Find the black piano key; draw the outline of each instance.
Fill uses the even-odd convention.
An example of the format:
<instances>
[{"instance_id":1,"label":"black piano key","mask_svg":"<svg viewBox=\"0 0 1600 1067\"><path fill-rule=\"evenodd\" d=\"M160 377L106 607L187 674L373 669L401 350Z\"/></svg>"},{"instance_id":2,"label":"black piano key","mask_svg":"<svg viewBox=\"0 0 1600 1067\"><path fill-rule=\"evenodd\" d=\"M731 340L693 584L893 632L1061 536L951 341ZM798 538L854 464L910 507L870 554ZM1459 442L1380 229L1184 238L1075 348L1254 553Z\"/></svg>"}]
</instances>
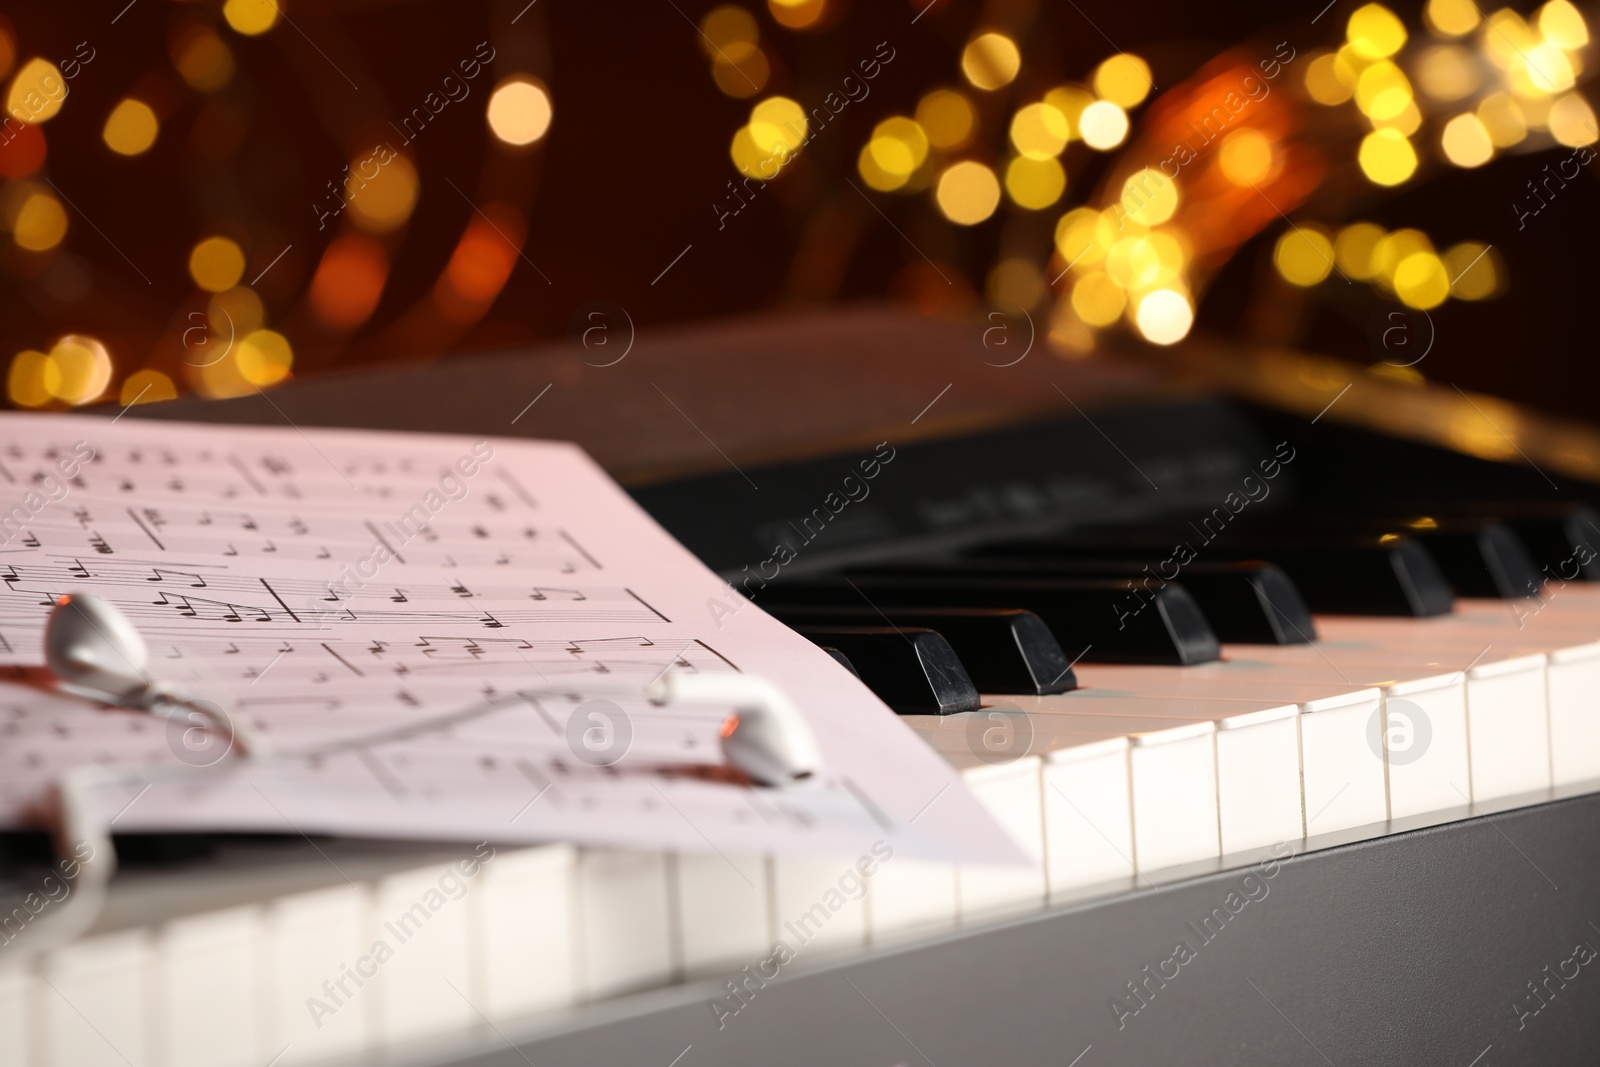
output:
<instances>
[{"instance_id":1,"label":"black piano key","mask_svg":"<svg viewBox=\"0 0 1600 1067\"><path fill-rule=\"evenodd\" d=\"M1148 595L1135 596L1120 582L1060 579L1030 579L1001 576L894 577L884 576L775 583L760 592L758 602L877 607L954 607L1015 608L1033 612L1041 618L1065 650L1088 661L1188 666L1220 658L1220 643L1196 602L1175 582Z\"/></svg>"},{"instance_id":2,"label":"black piano key","mask_svg":"<svg viewBox=\"0 0 1600 1067\"><path fill-rule=\"evenodd\" d=\"M1558 504L1547 506L1513 505L1493 508L1524 543L1543 577L1568 581L1579 580L1600 581L1600 513L1583 504Z\"/></svg>"},{"instance_id":3,"label":"black piano key","mask_svg":"<svg viewBox=\"0 0 1600 1067\"><path fill-rule=\"evenodd\" d=\"M875 694L898 713L945 715L980 709L980 694L950 644L939 633L923 628L896 628L884 626L853 626L801 625L796 630L819 645L842 652L861 679Z\"/></svg>"},{"instance_id":4,"label":"black piano key","mask_svg":"<svg viewBox=\"0 0 1600 1067\"><path fill-rule=\"evenodd\" d=\"M1442 519L1433 521L1433 526L1420 519L1404 525L1404 532L1418 539L1435 558L1458 596L1514 599L1531 596L1540 588L1543 577L1526 548L1508 525L1498 522L1479 522Z\"/></svg>"},{"instance_id":5,"label":"black piano key","mask_svg":"<svg viewBox=\"0 0 1600 1067\"><path fill-rule=\"evenodd\" d=\"M821 649L842 666L853 674L858 678L861 677L859 673L846 655L838 649L822 644Z\"/></svg>"},{"instance_id":6,"label":"black piano key","mask_svg":"<svg viewBox=\"0 0 1600 1067\"><path fill-rule=\"evenodd\" d=\"M770 613L792 626L817 625L875 625L886 621L889 626L933 629L947 639L981 693L1048 695L1076 689L1074 670L1051 631L1035 613L1016 609L896 608L883 615L865 603L857 607L810 607L768 603Z\"/></svg>"},{"instance_id":7,"label":"black piano key","mask_svg":"<svg viewBox=\"0 0 1600 1067\"><path fill-rule=\"evenodd\" d=\"M1280 567L1261 561L1200 562L1173 569L1173 576L1195 599L1220 639L1226 642L1285 645L1310 643L1317 632L1310 611L1295 585ZM1071 577L1115 580L1142 594L1166 583L1150 564L1126 559L1042 554L1036 549L1019 549L1012 555L995 546L982 555L951 564L939 563L927 565L945 571L1016 574L1031 577ZM916 564L871 569L899 573Z\"/></svg>"},{"instance_id":8,"label":"black piano key","mask_svg":"<svg viewBox=\"0 0 1600 1067\"><path fill-rule=\"evenodd\" d=\"M1286 572L1311 610L1318 613L1424 617L1448 613L1453 609L1454 595L1442 571L1427 549L1410 537L1341 532L1320 534L1301 532L1274 534L1255 529L1228 532L1208 541L1180 529L1165 537L1143 532L1120 537L1087 536L1064 542L1044 542L1052 553L1073 553L1089 557L1129 553L1183 565L1183 559L1268 560Z\"/></svg>"}]
</instances>

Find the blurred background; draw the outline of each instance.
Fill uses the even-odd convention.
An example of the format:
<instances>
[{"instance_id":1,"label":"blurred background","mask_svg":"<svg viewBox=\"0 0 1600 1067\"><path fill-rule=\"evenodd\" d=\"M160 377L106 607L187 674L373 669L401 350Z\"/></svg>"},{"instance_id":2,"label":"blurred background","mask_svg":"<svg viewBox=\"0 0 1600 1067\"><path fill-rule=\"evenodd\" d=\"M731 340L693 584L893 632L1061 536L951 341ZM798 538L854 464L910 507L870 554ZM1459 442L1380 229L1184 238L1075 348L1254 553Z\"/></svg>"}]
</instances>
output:
<instances>
[{"instance_id":1,"label":"blurred background","mask_svg":"<svg viewBox=\"0 0 1600 1067\"><path fill-rule=\"evenodd\" d=\"M1401 383L1442 382L1584 417L1600 380L1591 338L1597 228L1592 9L1567 1L1494 8L1463 0L1408 4L954 0L585 0L111 0L105 3L11 3L0 18L0 333L9 407L53 410L268 392L293 379L552 341L576 344L694 320L868 301L901 303L929 316L1030 323L1055 358L1112 360L1205 340L1208 361L1275 346L1341 357Z\"/></svg>"}]
</instances>

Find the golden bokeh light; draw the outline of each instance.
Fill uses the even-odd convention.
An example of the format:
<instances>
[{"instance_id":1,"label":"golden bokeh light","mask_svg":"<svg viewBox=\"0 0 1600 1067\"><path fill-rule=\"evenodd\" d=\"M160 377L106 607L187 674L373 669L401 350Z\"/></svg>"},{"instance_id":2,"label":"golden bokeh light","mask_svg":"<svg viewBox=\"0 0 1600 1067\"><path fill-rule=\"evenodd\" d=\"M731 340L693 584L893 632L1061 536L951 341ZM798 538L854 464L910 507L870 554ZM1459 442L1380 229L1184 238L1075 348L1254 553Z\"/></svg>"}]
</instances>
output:
<instances>
[{"instance_id":1,"label":"golden bokeh light","mask_svg":"<svg viewBox=\"0 0 1600 1067\"><path fill-rule=\"evenodd\" d=\"M807 29L817 24L826 11L826 0L768 0L768 8L772 16L779 24L791 29Z\"/></svg>"},{"instance_id":2,"label":"golden bokeh light","mask_svg":"<svg viewBox=\"0 0 1600 1067\"><path fill-rule=\"evenodd\" d=\"M1105 271L1112 281L1121 288L1130 291L1144 290L1157 283L1162 267L1160 254L1155 244L1146 238L1141 236L1124 238L1115 242L1108 251L1105 262Z\"/></svg>"},{"instance_id":3,"label":"golden bokeh light","mask_svg":"<svg viewBox=\"0 0 1600 1067\"><path fill-rule=\"evenodd\" d=\"M1016 44L1007 36L998 32L987 32L972 39L964 48L960 61L962 72L971 85L981 90L991 91L1005 86L1015 78L1020 68L1021 58Z\"/></svg>"},{"instance_id":4,"label":"golden bokeh light","mask_svg":"<svg viewBox=\"0 0 1600 1067\"><path fill-rule=\"evenodd\" d=\"M271 29L278 22L279 8L276 0L225 0L222 10L223 16L233 30L241 34L251 36L262 34Z\"/></svg>"},{"instance_id":5,"label":"golden bokeh light","mask_svg":"<svg viewBox=\"0 0 1600 1067\"><path fill-rule=\"evenodd\" d=\"M129 98L118 103L108 117L102 131L102 139L112 151L125 156L136 156L146 151L154 144L159 132L159 123L153 110L141 101Z\"/></svg>"},{"instance_id":6,"label":"golden bokeh light","mask_svg":"<svg viewBox=\"0 0 1600 1067\"><path fill-rule=\"evenodd\" d=\"M1220 144L1218 162L1224 177L1236 185L1255 186L1267 180L1273 171L1274 155L1271 140L1259 131L1246 127L1228 134Z\"/></svg>"},{"instance_id":7,"label":"golden bokeh light","mask_svg":"<svg viewBox=\"0 0 1600 1067\"><path fill-rule=\"evenodd\" d=\"M1414 148L1404 134L1394 129L1380 129L1366 135L1362 140L1358 154L1358 162L1367 178L1378 185L1391 186L1403 183L1413 175L1418 165L1418 159Z\"/></svg>"},{"instance_id":8,"label":"golden bokeh light","mask_svg":"<svg viewBox=\"0 0 1600 1067\"><path fill-rule=\"evenodd\" d=\"M755 45L759 40L759 29L755 18L743 7L733 4L728 4L714 8L703 17L699 25L700 37L697 44L709 58L717 59L719 51L724 52L732 46L743 45Z\"/></svg>"},{"instance_id":9,"label":"golden bokeh light","mask_svg":"<svg viewBox=\"0 0 1600 1067\"><path fill-rule=\"evenodd\" d=\"M68 85L56 65L42 58L29 59L17 72L8 90L6 107L9 114L19 121L32 124L41 124L50 120L59 112L68 93Z\"/></svg>"},{"instance_id":10,"label":"golden bokeh light","mask_svg":"<svg viewBox=\"0 0 1600 1067\"><path fill-rule=\"evenodd\" d=\"M1494 146L1498 148L1508 148L1521 142L1527 136L1527 126L1524 113L1515 100L1505 93L1493 93L1481 100L1477 110L1477 116L1487 130Z\"/></svg>"},{"instance_id":11,"label":"golden bokeh light","mask_svg":"<svg viewBox=\"0 0 1600 1067\"><path fill-rule=\"evenodd\" d=\"M47 353L31 350L26 350L16 354L9 367L7 383L7 392L9 399L20 407L35 408L49 404L55 398L55 389L59 387L60 372Z\"/></svg>"},{"instance_id":12,"label":"golden bokeh light","mask_svg":"<svg viewBox=\"0 0 1600 1067\"><path fill-rule=\"evenodd\" d=\"M177 390L171 378L163 372L152 369L143 369L129 375L123 382L118 402L125 407L173 399L177 398Z\"/></svg>"},{"instance_id":13,"label":"golden bokeh light","mask_svg":"<svg viewBox=\"0 0 1600 1067\"><path fill-rule=\"evenodd\" d=\"M204 341L208 344L216 340L219 348L227 348L237 337L260 328L265 320L265 309L259 296L250 287L236 286L214 294L208 301L206 314L211 333ZM202 362L211 356L204 356L194 362ZM197 350L200 338L194 335Z\"/></svg>"},{"instance_id":14,"label":"golden bokeh light","mask_svg":"<svg viewBox=\"0 0 1600 1067\"><path fill-rule=\"evenodd\" d=\"M1306 68L1305 85L1308 93L1316 102L1328 106L1338 105L1350 100L1352 93L1352 85L1340 77L1337 71L1337 56L1332 53L1326 53L1311 60Z\"/></svg>"},{"instance_id":15,"label":"golden bokeh light","mask_svg":"<svg viewBox=\"0 0 1600 1067\"><path fill-rule=\"evenodd\" d=\"M1551 44L1568 51L1579 50L1589 43L1590 36L1583 14L1568 0L1550 0L1539 9L1537 22L1539 31Z\"/></svg>"},{"instance_id":16,"label":"golden bokeh light","mask_svg":"<svg viewBox=\"0 0 1600 1067\"><path fill-rule=\"evenodd\" d=\"M1379 270L1375 257L1378 246L1387 234L1381 226L1368 222L1357 222L1342 228L1334 240L1335 260L1340 271L1349 278L1360 280L1371 280Z\"/></svg>"},{"instance_id":17,"label":"golden bokeh light","mask_svg":"<svg viewBox=\"0 0 1600 1067\"><path fill-rule=\"evenodd\" d=\"M787 97L774 96L761 101L752 108L748 127L755 146L768 156L781 156L787 151L795 151L806 139L809 128L805 111L797 102Z\"/></svg>"},{"instance_id":18,"label":"golden bokeh light","mask_svg":"<svg viewBox=\"0 0 1600 1067\"><path fill-rule=\"evenodd\" d=\"M1441 135L1441 147L1446 157L1451 163L1464 168L1478 167L1490 161L1494 154L1494 147L1487 129L1475 114L1468 112L1451 119L1445 126Z\"/></svg>"},{"instance_id":19,"label":"golden bokeh light","mask_svg":"<svg viewBox=\"0 0 1600 1067\"><path fill-rule=\"evenodd\" d=\"M293 363L293 352L289 341L281 334L269 329L258 329L247 334L239 340L234 353L237 372L249 384L260 387L274 385L288 377Z\"/></svg>"},{"instance_id":20,"label":"golden bokeh light","mask_svg":"<svg viewBox=\"0 0 1600 1067\"><path fill-rule=\"evenodd\" d=\"M1519 57L1509 66L1507 81L1518 97L1535 98L1556 94L1570 89L1575 85L1576 73L1573 63L1561 49L1550 43L1541 43Z\"/></svg>"},{"instance_id":21,"label":"golden bokeh light","mask_svg":"<svg viewBox=\"0 0 1600 1067\"><path fill-rule=\"evenodd\" d=\"M893 116L877 124L874 128L868 147L880 168L887 172L909 178L927 159L930 141L922 126L914 120L903 116Z\"/></svg>"},{"instance_id":22,"label":"golden bokeh light","mask_svg":"<svg viewBox=\"0 0 1600 1067\"><path fill-rule=\"evenodd\" d=\"M1096 101L1095 95L1078 85L1063 85L1050 90L1045 94L1043 102L1056 110L1067 120L1069 128L1069 140L1074 137L1081 137L1081 116L1085 109Z\"/></svg>"},{"instance_id":23,"label":"golden bokeh light","mask_svg":"<svg viewBox=\"0 0 1600 1067\"><path fill-rule=\"evenodd\" d=\"M1372 254L1373 281L1392 288L1394 276L1401 262L1413 255L1421 253L1433 253L1434 249L1431 241L1423 231L1411 228L1402 228L1386 235L1380 239Z\"/></svg>"},{"instance_id":24,"label":"golden bokeh light","mask_svg":"<svg viewBox=\"0 0 1600 1067\"><path fill-rule=\"evenodd\" d=\"M1444 37L1460 37L1472 31L1479 23L1481 16L1475 0L1428 0L1424 13L1425 21L1434 32Z\"/></svg>"},{"instance_id":25,"label":"golden bokeh light","mask_svg":"<svg viewBox=\"0 0 1600 1067\"><path fill-rule=\"evenodd\" d=\"M1041 210L1057 203L1066 190L1067 180L1066 172L1060 161L1052 157L1037 160L1020 155L1009 162L1005 174L1005 188L1012 201L1021 207L1032 210Z\"/></svg>"},{"instance_id":26,"label":"golden bokeh light","mask_svg":"<svg viewBox=\"0 0 1600 1067\"><path fill-rule=\"evenodd\" d=\"M756 143L751 133L749 126L745 124L736 131L730 145L730 157L736 169L743 175L765 181L775 177L781 163L781 158L768 156Z\"/></svg>"},{"instance_id":27,"label":"golden bokeh light","mask_svg":"<svg viewBox=\"0 0 1600 1067\"><path fill-rule=\"evenodd\" d=\"M1378 3L1368 3L1355 11L1350 17L1347 24L1347 39L1354 50L1363 57L1369 59L1381 59L1394 55L1404 44L1408 36L1401 20L1388 9Z\"/></svg>"},{"instance_id":28,"label":"golden bokeh light","mask_svg":"<svg viewBox=\"0 0 1600 1067\"><path fill-rule=\"evenodd\" d=\"M1400 115L1412 101L1412 89L1404 73L1394 64L1386 60L1374 62L1359 75L1355 93L1356 102L1362 113L1375 120L1390 119Z\"/></svg>"},{"instance_id":29,"label":"golden bokeh light","mask_svg":"<svg viewBox=\"0 0 1600 1067\"><path fill-rule=\"evenodd\" d=\"M976 129L976 114L970 101L961 92L948 89L935 89L922 97L917 106L915 117L917 122L924 130L931 144L942 150L958 149L969 143Z\"/></svg>"},{"instance_id":30,"label":"golden bokeh light","mask_svg":"<svg viewBox=\"0 0 1600 1067\"><path fill-rule=\"evenodd\" d=\"M491 94L486 110L486 118L491 130L500 141L515 146L526 146L543 138L550 127L553 115L551 99L544 86L536 80L526 76L518 75L502 81Z\"/></svg>"},{"instance_id":31,"label":"golden bokeh light","mask_svg":"<svg viewBox=\"0 0 1600 1067\"><path fill-rule=\"evenodd\" d=\"M1129 127L1128 115L1121 107L1109 101L1099 100L1085 107L1079 118L1079 134L1087 145L1096 150L1107 151L1120 145L1127 135Z\"/></svg>"},{"instance_id":32,"label":"golden bokeh light","mask_svg":"<svg viewBox=\"0 0 1600 1067\"><path fill-rule=\"evenodd\" d=\"M414 164L405 155L395 155L378 169L374 177L366 181L350 198L348 208L353 223L369 232L381 234L391 232L405 223L414 209L420 190L420 182ZM355 173L362 164L354 163L351 169Z\"/></svg>"},{"instance_id":33,"label":"golden bokeh light","mask_svg":"<svg viewBox=\"0 0 1600 1067\"><path fill-rule=\"evenodd\" d=\"M68 228L68 217L60 201L51 194L40 191L30 193L22 200L12 223L13 239L18 246L29 251L39 252L54 248L64 239Z\"/></svg>"},{"instance_id":34,"label":"golden bokeh light","mask_svg":"<svg viewBox=\"0 0 1600 1067\"><path fill-rule=\"evenodd\" d=\"M245 256L239 245L228 237L214 236L198 242L191 252L188 263L189 273L199 287L213 293L221 292L237 285L245 269Z\"/></svg>"},{"instance_id":35,"label":"golden bokeh light","mask_svg":"<svg viewBox=\"0 0 1600 1067\"><path fill-rule=\"evenodd\" d=\"M1487 299L1495 295L1501 290L1501 281L1504 277L1504 268L1496 250L1478 242L1469 241L1457 244L1445 252L1442 257L1445 271L1450 281L1450 296L1469 301Z\"/></svg>"},{"instance_id":36,"label":"golden bokeh light","mask_svg":"<svg viewBox=\"0 0 1600 1067\"><path fill-rule=\"evenodd\" d=\"M1153 83L1149 66L1141 57L1127 53L1119 53L1104 60L1095 70L1092 81L1095 92L1101 98L1112 102L1125 109L1132 108L1144 100L1153 87Z\"/></svg>"},{"instance_id":37,"label":"golden bokeh light","mask_svg":"<svg viewBox=\"0 0 1600 1067\"><path fill-rule=\"evenodd\" d=\"M174 41L171 55L173 63L180 75L191 88L201 92L214 92L226 86L231 80L235 71L235 62L231 51L218 35L208 28L196 26L185 32Z\"/></svg>"},{"instance_id":38,"label":"golden bokeh light","mask_svg":"<svg viewBox=\"0 0 1600 1067\"><path fill-rule=\"evenodd\" d=\"M1109 325L1120 318L1127 304L1127 293L1103 271L1096 270L1084 275L1074 285L1071 296L1071 305L1078 317L1086 324L1097 327Z\"/></svg>"},{"instance_id":39,"label":"golden bokeh light","mask_svg":"<svg viewBox=\"0 0 1600 1067\"><path fill-rule=\"evenodd\" d=\"M1547 117L1547 121L1551 135L1560 143L1572 147L1592 145L1597 139L1597 124L1595 114L1585 99L1576 92L1561 97L1554 101Z\"/></svg>"},{"instance_id":40,"label":"golden bokeh light","mask_svg":"<svg viewBox=\"0 0 1600 1067\"><path fill-rule=\"evenodd\" d=\"M765 54L759 46L745 43L736 43L728 45L713 62L712 74L715 84L724 94L737 99L744 99L759 93L766 85L770 77L770 64Z\"/></svg>"},{"instance_id":41,"label":"golden bokeh light","mask_svg":"<svg viewBox=\"0 0 1600 1067\"><path fill-rule=\"evenodd\" d=\"M1050 104L1041 102L1027 105L1017 111L1012 120L1009 133L1011 142L1019 154L1033 160L1045 160L1059 155L1065 148L1070 137L1070 126L1066 116Z\"/></svg>"},{"instance_id":42,"label":"golden bokeh light","mask_svg":"<svg viewBox=\"0 0 1600 1067\"><path fill-rule=\"evenodd\" d=\"M1308 225L1301 225L1292 228L1281 235L1274 249L1274 264L1280 276L1293 285L1307 287L1320 283L1330 275L1335 266L1335 252L1333 244L1322 229Z\"/></svg>"},{"instance_id":43,"label":"golden bokeh light","mask_svg":"<svg viewBox=\"0 0 1600 1067\"><path fill-rule=\"evenodd\" d=\"M1541 42L1536 34L1519 13L1509 8L1500 8L1487 17L1488 24L1482 35L1483 49L1493 63L1503 68L1508 68Z\"/></svg>"},{"instance_id":44,"label":"golden bokeh light","mask_svg":"<svg viewBox=\"0 0 1600 1067\"><path fill-rule=\"evenodd\" d=\"M1089 207L1077 207L1063 214L1056 226L1054 240L1058 254L1062 257L1065 265L1082 265L1093 266L1104 259L1108 245L1099 240L1102 218L1099 212ZM1121 314L1119 309L1112 319ZM1107 227L1108 236L1112 228Z\"/></svg>"},{"instance_id":45,"label":"golden bokeh light","mask_svg":"<svg viewBox=\"0 0 1600 1067\"><path fill-rule=\"evenodd\" d=\"M1474 58L1465 48L1457 45L1438 45L1422 53L1416 67L1418 82L1425 93L1434 99L1448 101L1463 99L1475 91L1479 84L1479 74Z\"/></svg>"},{"instance_id":46,"label":"golden bokeh light","mask_svg":"<svg viewBox=\"0 0 1600 1067\"><path fill-rule=\"evenodd\" d=\"M56 375L46 378L47 388L54 397L74 406L90 403L100 398L109 386L113 369L112 360L104 344L97 339L86 335L69 334L59 339L49 352L49 360L56 369Z\"/></svg>"},{"instance_id":47,"label":"golden bokeh light","mask_svg":"<svg viewBox=\"0 0 1600 1067\"><path fill-rule=\"evenodd\" d=\"M1442 260L1431 251L1411 253L1396 266L1393 278L1393 287L1400 300L1410 307L1427 310L1437 306L1446 300L1450 292L1449 278Z\"/></svg>"},{"instance_id":48,"label":"golden bokeh light","mask_svg":"<svg viewBox=\"0 0 1600 1067\"><path fill-rule=\"evenodd\" d=\"M988 219L998 207L1001 193L1000 183L991 169L980 162L968 160L955 163L940 174L935 187L935 200L940 210L948 220L961 225L975 225Z\"/></svg>"},{"instance_id":49,"label":"golden bokeh light","mask_svg":"<svg viewBox=\"0 0 1600 1067\"><path fill-rule=\"evenodd\" d=\"M1145 168L1128 177L1123 184L1120 201L1128 219L1143 226L1155 226L1170 219L1178 208L1179 194L1176 181L1168 178L1157 169Z\"/></svg>"},{"instance_id":50,"label":"golden bokeh light","mask_svg":"<svg viewBox=\"0 0 1600 1067\"><path fill-rule=\"evenodd\" d=\"M1173 344L1187 336L1193 324L1194 314L1188 299L1182 294L1171 289L1158 289L1140 299L1135 315L1136 324L1141 334L1152 343L1163 345Z\"/></svg>"}]
</instances>

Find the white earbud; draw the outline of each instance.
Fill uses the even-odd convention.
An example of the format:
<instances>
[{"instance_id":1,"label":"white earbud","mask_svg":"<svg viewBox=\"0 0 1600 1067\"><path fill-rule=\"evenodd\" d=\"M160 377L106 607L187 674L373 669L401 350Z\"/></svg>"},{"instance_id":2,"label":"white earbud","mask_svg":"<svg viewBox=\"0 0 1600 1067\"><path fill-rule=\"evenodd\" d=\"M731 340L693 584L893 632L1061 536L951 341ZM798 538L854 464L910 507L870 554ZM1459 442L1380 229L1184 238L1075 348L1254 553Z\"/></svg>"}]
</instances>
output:
<instances>
[{"instance_id":1,"label":"white earbud","mask_svg":"<svg viewBox=\"0 0 1600 1067\"><path fill-rule=\"evenodd\" d=\"M801 712L780 688L762 678L741 674L684 673L667 675L651 688L669 701L734 705L738 710L724 722L721 732L721 748L728 761L755 781L768 785L782 785L810 778L822 770L821 752L814 734Z\"/></svg>"},{"instance_id":2,"label":"white earbud","mask_svg":"<svg viewBox=\"0 0 1600 1067\"><path fill-rule=\"evenodd\" d=\"M145 671L149 659L147 646L133 623L113 604L91 594L75 593L60 597L45 624L45 662L63 688L76 694L167 718L195 712L243 751L259 747L245 730L235 726L227 714L215 706L148 677Z\"/></svg>"}]
</instances>

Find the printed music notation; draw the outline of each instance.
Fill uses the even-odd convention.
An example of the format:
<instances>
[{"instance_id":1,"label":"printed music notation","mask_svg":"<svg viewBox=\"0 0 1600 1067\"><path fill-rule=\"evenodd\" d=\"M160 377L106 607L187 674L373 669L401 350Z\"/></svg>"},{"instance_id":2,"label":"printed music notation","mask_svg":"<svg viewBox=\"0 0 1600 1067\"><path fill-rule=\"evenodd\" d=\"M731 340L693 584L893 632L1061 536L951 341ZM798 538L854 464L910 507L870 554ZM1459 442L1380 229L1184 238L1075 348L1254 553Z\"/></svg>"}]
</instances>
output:
<instances>
[{"instance_id":1,"label":"printed music notation","mask_svg":"<svg viewBox=\"0 0 1600 1067\"><path fill-rule=\"evenodd\" d=\"M102 767L101 801L123 828L265 831L582 841L654 848L855 851L864 835L883 836L896 815L907 849L941 855L984 852L983 817L946 766L830 658L754 608L730 613L726 586L661 531L572 445L388 434L381 449L363 432L229 427L227 433L177 424L0 414L0 826L29 824L54 780L73 767ZM114 603L139 629L149 647L149 675L216 704L279 753L318 753L256 762L199 763L187 750L195 724L116 709L51 691L41 676L43 624L59 597L88 592ZM809 710L835 773L780 797L738 783L722 766L718 733L730 707L658 706L643 698L645 686L668 672L760 672ZM905 829L936 794L940 809Z\"/></svg>"}]
</instances>

